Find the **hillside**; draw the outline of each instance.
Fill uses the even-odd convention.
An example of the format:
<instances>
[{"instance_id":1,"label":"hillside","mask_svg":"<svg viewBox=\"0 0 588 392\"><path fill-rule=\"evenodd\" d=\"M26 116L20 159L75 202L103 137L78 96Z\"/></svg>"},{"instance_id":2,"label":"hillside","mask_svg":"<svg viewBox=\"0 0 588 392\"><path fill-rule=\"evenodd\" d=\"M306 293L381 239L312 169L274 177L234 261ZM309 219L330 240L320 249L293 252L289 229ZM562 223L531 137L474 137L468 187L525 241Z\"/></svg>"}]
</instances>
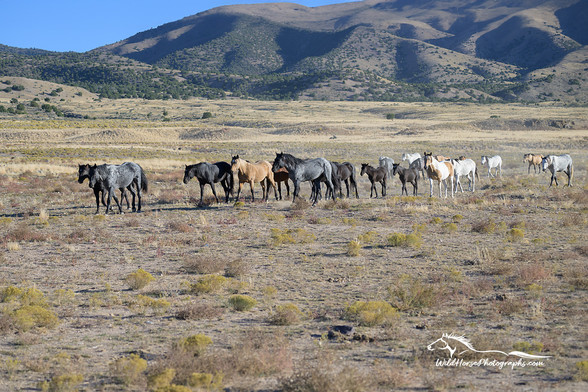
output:
<instances>
[{"instance_id":1,"label":"hillside","mask_svg":"<svg viewBox=\"0 0 588 392\"><path fill-rule=\"evenodd\" d=\"M588 102L588 89L585 88L588 32L584 22L588 16L588 3L580 0L544 0L498 1L368 0L311 8L289 3L223 6L139 33L122 41L82 54L61 54L24 51L0 46L0 74L42 79L80 86L107 97L178 98L192 96L222 97L226 95L273 99L394 100L530 101L559 100L575 104Z\"/></svg>"}]
</instances>

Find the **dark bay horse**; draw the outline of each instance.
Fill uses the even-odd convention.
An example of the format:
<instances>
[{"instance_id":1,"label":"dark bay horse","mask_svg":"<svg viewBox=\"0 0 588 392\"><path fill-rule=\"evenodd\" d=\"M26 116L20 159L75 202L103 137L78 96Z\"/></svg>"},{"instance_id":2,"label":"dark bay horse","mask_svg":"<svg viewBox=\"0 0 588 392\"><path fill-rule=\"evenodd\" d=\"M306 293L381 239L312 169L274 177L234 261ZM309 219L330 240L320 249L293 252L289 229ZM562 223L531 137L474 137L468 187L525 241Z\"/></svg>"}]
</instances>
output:
<instances>
[{"instance_id":1,"label":"dark bay horse","mask_svg":"<svg viewBox=\"0 0 588 392\"><path fill-rule=\"evenodd\" d=\"M301 182L309 181L313 181L313 206L317 203L320 190L320 184L321 176L324 176L328 192L334 193L332 181L332 168L330 162L323 158L318 158L306 160L294 157L293 155L285 153L276 153L276 157L272 166L272 171L276 173L279 169L284 168L288 171L290 179L294 182L293 203L299 195Z\"/></svg>"},{"instance_id":2,"label":"dark bay horse","mask_svg":"<svg viewBox=\"0 0 588 392\"><path fill-rule=\"evenodd\" d=\"M131 162L126 162L120 165L103 164L99 166L95 165L90 168L90 182L89 186L94 189L100 183L102 183L103 188L108 191L108 199L106 207L106 214L110 211L111 201L116 189L126 188L132 193L132 211L141 212L142 191L146 192L148 188L147 179L142 168L138 164ZM138 200L136 209L135 207L135 192ZM119 210L122 214L122 209L119 203ZM136 191L131 190L133 185Z\"/></svg>"},{"instance_id":3,"label":"dark bay horse","mask_svg":"<svg viewBox=\"0 0 588 392\"><path fill-rule=\"evenodd\" d=\"M376 197L378 197L376 188L375 183L378 182L382 185L382 197L386 196L386 192L387 170L383 167L375 168L365 163L364 165L363 163L360 175L368 174L367 175L371 183L370 199L375 191Z\"/></svg>"},{"instance_id":4,"label":"dark bay horse","mask_svg":"<svg viewBox=\"0 0 588 392\"><path fill-rule=\"evenodd\" d=\"M196 177L200 186L200 197L199 206L203 205L203 197L204 187L206 184L210 185L217 204L219 203L214 184L220 182L225 192L225 202L228 203L230 195L233 195L234 180L234 176L229 163L220 161L213 164L206 162L201 162L197 164L186 166L183 179L183 183L186 184L194 177Z\"/></svg>"},{"instance_id":5,"label":"dark bay horse","mask_svg":"<svg viewBox=\"0 0 588 392\"><path fill-rule=\"evenodd\" d=\"M337 162L332 162L336 168L336 174L339 184L339 197L343 197L342 191L342 187L341 183L344 182L346 186L347 194L347 198L351 197L350 196L350 186L354 188L355 192L356 198L359 198L358 193L356 176L355 167L352 163L348 162L339 163Z\"/></svg>"},{"instance_id":6,"label":"dark bay horse","mask_svg":"<svg viewBox=\"0 0 588 392\"><path fill-rule=\"evenodd\" d=\"M393 164L393 175L398 174L401 182L402 183L401 194L406 193L406 196L408 196L406 185L407 181L413 185L413 195L417 197L418 191L418 180L419 174L416 168L410 168L406 169L398 164Z\"/></svg>"},{"instance_id":7,"label":"dark bay horse","mask_svg":"<svg viewBox=\"0 0 588 392\"><path fill-rule=\"evenodd\" d=\"M274 173L274 180L278 188L279 198L279 200L282 200L281 183L284 183L287 191L287 197L289 197L290 193L289 180L289 176L288 171L284 168L283 168L278 171Z\"/></svg>"},{"instance_id":8,"label":"dark bay horse","mask_svg":"<svg viewBox=\"0 0 588 392\"><path fill-rule=\"evenodd\" d=\"M99 214L100 200L105 207L106 205L105 195L107 191L104 187L103 182L97 182L95 187L93 188L96 200L97 209L95 214ZM78 171L78 183L82 184L86 178L89 179L90 177L90 172L91 164L80 164ZM128 197L124 188L120 189L121 195L121 202L126 199L127 209L131 208L130 207ZM120 209L120 204L118 200L114 194L113 197L117 205Z\"/></svg>"}]
</instances>

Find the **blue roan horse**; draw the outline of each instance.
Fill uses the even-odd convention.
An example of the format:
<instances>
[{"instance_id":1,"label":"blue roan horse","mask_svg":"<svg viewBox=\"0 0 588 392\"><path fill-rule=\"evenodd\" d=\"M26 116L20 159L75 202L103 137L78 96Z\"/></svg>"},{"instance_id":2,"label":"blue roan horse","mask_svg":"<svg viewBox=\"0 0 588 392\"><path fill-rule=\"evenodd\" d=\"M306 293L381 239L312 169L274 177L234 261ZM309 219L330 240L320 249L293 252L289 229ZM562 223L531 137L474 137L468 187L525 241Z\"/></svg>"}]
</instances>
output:
<instances>
[{"instance_id":1,"label":"blue roan horse","mask_svg":"<svg viewBox=\"0 0 588 392\"><path fill-rule=\"evenodd\" d=\"M317 203L320 192L320 186L321 176L324 176L323 180L326 184L327 188L327 194L334 194L334 188L331 180L332 176L332 168L330 162L323 158L319 158L304 160L297 158L290 154L284 153L276 153L276 157L273 163L272 171L275 172L282 168L287 169L291 180L294 184L293 203L299 195L301 182L309 181L313 181L313 206Z\"/></svg>"},{"instance_id":2,"label":"blue roan horse","mask_svg":"<svg viewBox=\"0 0 588 392\"><path fill-rule=\"evenodd\" d=\"M94 189L101 186L104 190L108 191L108 197L106 209L106 215L110 210L111 200L116 189L126 188L132 193L132 211L141 212L142 191L146 192L148 187L147 180L142 168L138 164L131 162L126 162L120 165L103 164L99 166L95 165L90 168L89 179L90 177L90 188ZM135 193L138 199L137 208L135 208ZM119 204L119 210L122 214L122 209ZM135 192L131 189L134 184Z\"/></svg>"}]
</instances>

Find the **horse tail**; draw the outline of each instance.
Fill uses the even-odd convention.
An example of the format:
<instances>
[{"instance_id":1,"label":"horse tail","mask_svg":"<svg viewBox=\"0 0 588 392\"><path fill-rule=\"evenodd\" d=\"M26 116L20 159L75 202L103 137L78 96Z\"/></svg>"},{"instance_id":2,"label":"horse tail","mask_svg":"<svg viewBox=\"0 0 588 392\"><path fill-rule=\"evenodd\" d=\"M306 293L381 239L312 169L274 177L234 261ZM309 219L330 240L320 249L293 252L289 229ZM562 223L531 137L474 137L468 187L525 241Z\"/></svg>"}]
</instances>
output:
<instances>
[{"instance_id":1,"label":"horse tail","mask_svg":"<svg viewBox=\"0 0 588 392\"><path fill-rule=\"evenodd\" d=\"M228 172L229 188L230 194L233 195L234 193L234 175L232 171L230 171Z\"/></svg>"},{"instance_id":2,"label":"horse tail","mask_svg":"<svg viewBox=\"0 0 588 392\"><path fill-rule=\"evenodd\" d=\"M146 176L142 168L141 169L141 189L143 192L147 192L148 190L148 181Z\"/></svg>"}]
</instances>

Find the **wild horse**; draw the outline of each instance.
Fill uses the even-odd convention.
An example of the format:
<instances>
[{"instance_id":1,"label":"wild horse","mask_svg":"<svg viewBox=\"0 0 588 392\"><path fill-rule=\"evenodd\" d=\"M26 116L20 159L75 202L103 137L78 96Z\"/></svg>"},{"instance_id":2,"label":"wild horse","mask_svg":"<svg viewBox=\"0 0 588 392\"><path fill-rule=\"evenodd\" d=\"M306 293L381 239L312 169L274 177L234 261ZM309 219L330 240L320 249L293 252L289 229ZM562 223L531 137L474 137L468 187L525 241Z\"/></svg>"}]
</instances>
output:
<instances>
[{"instance_id":1,"label":"wild horse","mask_svg":"<svg viewBox=\"0 0 588 392\"><path fill-rule=\"evenodd\" d=\"M228 203L230 195L233 195L234 178L230 163L224 162L217 162L213 164L206 162L201 162L193 165L187 165L185 168L183 183L186 184L194 177L196 177L200 185L200 197L199 206L203 205L203 197L204 187L206 184L210 185L217 204L219 203L214 184L220 182L225 192L225 203Z\"/></svg>"}]
</instances>

